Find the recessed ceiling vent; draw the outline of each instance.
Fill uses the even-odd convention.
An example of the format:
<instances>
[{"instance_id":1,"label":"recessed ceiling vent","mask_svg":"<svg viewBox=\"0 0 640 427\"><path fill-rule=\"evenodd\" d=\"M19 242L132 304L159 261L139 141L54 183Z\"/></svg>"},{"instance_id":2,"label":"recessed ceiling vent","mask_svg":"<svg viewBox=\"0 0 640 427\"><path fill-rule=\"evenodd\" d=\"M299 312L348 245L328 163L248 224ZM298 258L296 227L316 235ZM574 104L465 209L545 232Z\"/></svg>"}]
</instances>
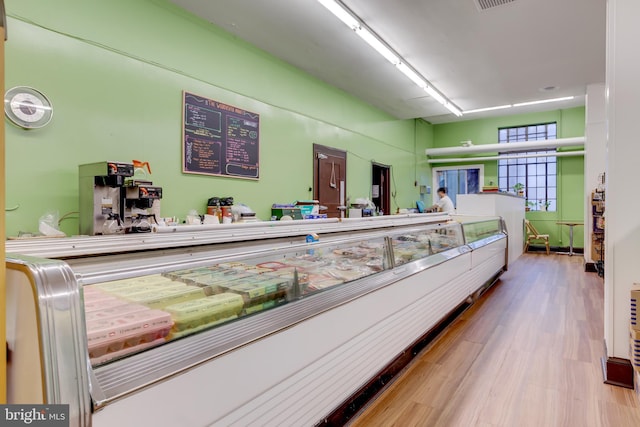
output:
<instances>
[{"instance_id":1,"label":"recessed ceiling vent","mask_svg":"<svg viewBox=\"0 0 640 427\"><path fill-rule=\"evenodd\" d=\"M476 5L480 11L484 11L493 8L511 3L517 0L475 0L473 1L477 4Z\"/></svg>"}]
</instances>

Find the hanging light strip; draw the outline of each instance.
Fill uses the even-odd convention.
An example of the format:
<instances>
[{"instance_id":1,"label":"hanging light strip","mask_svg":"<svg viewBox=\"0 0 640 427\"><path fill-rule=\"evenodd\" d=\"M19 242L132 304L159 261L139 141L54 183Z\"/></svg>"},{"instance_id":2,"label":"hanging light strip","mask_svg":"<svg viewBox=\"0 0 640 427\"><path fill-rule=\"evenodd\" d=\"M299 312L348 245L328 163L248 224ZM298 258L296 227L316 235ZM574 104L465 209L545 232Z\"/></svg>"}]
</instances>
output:
<instances>
[{"instance_id":1,"label":"hanging light strip","mask_svg":"<svg viewBox=\"0 0 640 427\"><path fill-rule=\"evenodd\" d=\"M352 30L383 57L397 67L397 69L419 87L424 90L438 102L454 114L459 117L463 115L462 110L455 105L452 101L434 88L432 84L417 72L399 55L392 49L380 38L360 19L354 14L339 0L317 0L322 5Z\"/></svg>"},{"instance_id":2,"label":"hanging light strip","mask_svg":"<svg viewBox=\"0 0 640 427\"><path fill-rule=\"evenodd\" d=\"M482 108L470 110L465 110L463 114L471 114L476 113L510 108L515 107L520 107L547 103L564 101L571 100L575 98L574 96L566 96L566 97L538 100L512 104L501 105L499 106Z\"/></svg>"}]
</instances>

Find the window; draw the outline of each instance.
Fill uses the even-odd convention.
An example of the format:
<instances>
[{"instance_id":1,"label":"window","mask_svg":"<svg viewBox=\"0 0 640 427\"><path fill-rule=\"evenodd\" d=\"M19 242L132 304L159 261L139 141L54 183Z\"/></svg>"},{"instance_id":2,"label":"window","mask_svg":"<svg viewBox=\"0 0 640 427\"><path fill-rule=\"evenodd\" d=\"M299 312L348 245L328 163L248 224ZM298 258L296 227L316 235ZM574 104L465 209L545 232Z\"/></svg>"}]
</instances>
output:
<instances>
[{"instance_id":1,"label":"window","mask_svg":"<svg viewBox=\"0 0 640 427\"><path fill-rule=\"evenodd\" d=\"M539 155L538 157L533 157L514 159L499 159L498 164L498 183L500 191L513 191L513 187L518 183L523 184L528 207L532 210L541 210L556 211L557 191L557 164L555 156L548 156L555 151L536 151L520 153ZM520 142L550 139L555 139L557 134L557 126L556 122L543 124L505 128L500 128L498 134L498 143Z\"/></svg>"},{"instance_id":2,"label":"window","mask_svg":"<svg viewBox=\"0 0 640 427\"><path fill-rule=\"evenodd\" d=\"M434 203L437 199L435 192L437 188L444 187L447 189L447 194L452 200L455 206L457 206L457 194L472 194L480 192L480 184L484 179L484 165L469 165L462 167L439 167L433 169Z\"/></svg>"}]
</instances>

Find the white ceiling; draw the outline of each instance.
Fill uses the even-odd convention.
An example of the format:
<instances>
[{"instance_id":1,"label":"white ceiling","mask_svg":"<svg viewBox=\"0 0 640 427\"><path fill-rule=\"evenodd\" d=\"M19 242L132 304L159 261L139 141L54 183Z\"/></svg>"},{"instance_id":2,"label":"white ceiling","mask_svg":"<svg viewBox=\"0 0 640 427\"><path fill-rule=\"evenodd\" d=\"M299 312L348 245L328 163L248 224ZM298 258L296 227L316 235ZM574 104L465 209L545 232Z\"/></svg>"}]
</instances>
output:
<instances>
[{"instance_id":1,"label":"white ceiling","mask_svg":"<svg viewBox=\"0 0 640 427\"><path fill-rule=\"evenodd\" d=\"M342 0L346 5L413 67L463 110L573 95L577 99L557 103L472 114L457 118L411 82L315 0L170 0L176 4L260 48L326 82L342 89L398 118L422 118L435 123L583 105L587 84L605 82L605 0L518 0L483 11L478 10L475 0ZM545 92L542 88L556 86L556 90Z\"/></svg>"}]
</instances>

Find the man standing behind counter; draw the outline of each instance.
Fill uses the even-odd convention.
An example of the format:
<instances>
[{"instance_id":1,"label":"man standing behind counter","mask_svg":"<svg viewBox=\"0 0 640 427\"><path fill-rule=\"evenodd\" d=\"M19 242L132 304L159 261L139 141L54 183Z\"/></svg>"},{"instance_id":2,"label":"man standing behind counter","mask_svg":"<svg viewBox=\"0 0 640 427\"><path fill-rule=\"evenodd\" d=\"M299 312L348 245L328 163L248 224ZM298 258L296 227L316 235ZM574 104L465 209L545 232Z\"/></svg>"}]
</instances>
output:
<instances>
[{"instance_id":1,"label":"man standing behind counter","mask_svg":"<svg viewBox=\"0 0 640 427\"><path fill-rule=\"evenodd\" d=\"M438 211L446 213L455 214L455 208L453 203L450 197L446 193L446 188L440 187L437 191L438 197L439 195L439 200L429 209L432 211Z\"/></svg>"}]
</instances>

